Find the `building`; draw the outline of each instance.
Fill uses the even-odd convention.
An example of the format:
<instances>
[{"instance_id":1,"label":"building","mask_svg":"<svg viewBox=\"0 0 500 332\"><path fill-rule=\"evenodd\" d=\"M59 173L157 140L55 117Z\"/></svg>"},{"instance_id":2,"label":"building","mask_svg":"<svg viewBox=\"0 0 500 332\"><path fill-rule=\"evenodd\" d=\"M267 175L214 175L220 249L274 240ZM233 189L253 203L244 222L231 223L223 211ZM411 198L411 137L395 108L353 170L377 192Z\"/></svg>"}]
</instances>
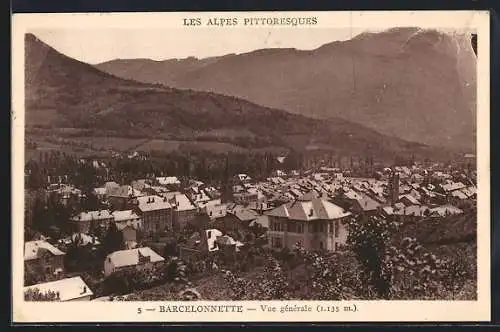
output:
<instances>
[{"instance_id":1,"label":"building","mask_svg":"<svg viewBox=\"0 0 500 332\"><path fill-rule=\"evenodd\" d=\"M388 201L392 204L396 203L399 198L400 188L399 177L400 179L399 173L393 172L389 178L388 187Z\"/></svg>"},{"instance_id":2,"label":"building","mask_svg":"<svg viewBox=\"0 0 500 332\"><path fill-rule=\"evenodd\" d=\"M76 277L62 279L55 281L33 285L32 286L24 287L24 292L25 294L30 291L37 291L43 294L46 294L50 292L54 292L56 297L56 301L68 302L71 301L89 301L93 295L92 290L88 286L82 279L82 278L78 276Z\"/></svg>"},{"instance_id":3,"label":"building","mask_svg":"<svg viewBox=\"0 0 500 332\"><path fill-rule=\"evenodd\" d=\"M29 241L24 243L24 262L25 270L41 274L58 274L64 272L64 259L65 253L60 250L51 244L43 240L38 240L36 241Z\"/></svg>"},{"instance_id":4,"label":"building","mask_svg":"<svg viewBox=\"0 0 500 332\"><path fill-rule=\"evenodd\" d=\"M205 212L209 217L211 221L213 221L219 218L223 218L227 213L227 204L210 204L212 205L207 205L203 208L203 212Z\"/></svg>"},{"instance_id":5,"label":"building","mask_svg":"<svg viewBox=\"0 0 500 332\"><path fill-rule=\"evenodd\" d=\"M97 211L82 212L75 216L71 218L70 222L71 222L73 227L74 232L81 233L89 233L91 228L99 226L104 229L108 228L110 223L114 221L113 215L107 210L101 210Z\"/></svg>"},{"instance_id":6,"label":"building","mask_svg":"<svg viewBox=\"0 0 500 332\"><path fill-rule=\"evenodd\" d=\"M169 176L171 177L156 177L157 182L161 185L159 186L163 186L171 190L179 190L181 183L178 179L178 178L174 176Z\"/></svg>"},{"instance_id":7,"label":"building","mask_svg":"<svg viewBox=\"0 0 500 332\"><path fill-rule=\"evenodd\" d=\"M352 214L340 207L323 199L307 197L303 197L295 201L284 204L266 213L269 218L269 225L268 236L270 248L279 249L286 247L291 249L298 241L306 250L322 250L333 251L338 250L340 246L345 244L347 239L347 231L344 220Z\"/></svg>"},{"instance_id":8,"label":"building","mask_svg":"<svg viewBox=\"0 0 500 332\"><path fill-rule=\"evenodd\" d=\"M135 247L137 243L137 231L143 230L143 223L142 218L138 215L132 210L126 210L122 211L115 211L112 213L114 217L115 224L118 230L122 232L124 241L126 248L130 249Z\"/></svg>"},{"instance_id":9,"label":"building","mask_svg":"<svg viewBox=\"0 0 500 332\"><path fill-rule=\"evenodd\" d=\"M156 195L137 197L138 206L137 206L143 221L144 231L148 233L157 233L172 230L172 206L166 199Z\"/></svg>"},{"instance_id":10,"label":"building","mask_svg":"<svg viewBox=\"0 0 500 332\"><path fill-rule=\"evenodd\" d=\"M107 191L107 197L108 201L114 210L125 210L130 209L134 206L135 200L139 197L144 195L138 190L129 185L123 185L125 186L113 187Z\"/></svg>"},{"instance_id":11,"label":"building","mask_svg":"<svg viewBox=\"0 0 500 332\"><path fill-rule=\"evenodd\" d=\"M339 195L333 199L333 202L339 206L357 215L372 216L376 214L381 204L376 201L367 195L362 193L358 193L353 190L350 190L346 192Z\"/></svg>"},{"instance_id":12,"label":"building","mask_svg":"<svg viewBox=\"0 0 500 332\"><path fill-rule=\"evenodd\" d=\"M179 231L183 230L188 224L193 224L196 217L197 211L197 207L191 203L191 202L185 194L176 193L167 200L172 205L173 211L173 219L172 221L174 230Z\"/></svg>"},{"instance_id":13,"label":"building","mask_svg":"<svg viewBox=\"0 0 500 332\"><path fill-rule=\"evenodd\" d=\"M233 193L233 198L236 203L246 205L256 201L260 198L258 192L254 191L239 191L241 192Z\"/></svg>"},{"instance_id":14,"label":"building","mask_svg":"<svg viewBox=\"0 0 500 332\"><path fill-rule=\"evenodd\" d=\"M220 229L226 232L232 231L236 231L248 228L250 224L258 218L259 214L253 210L241 207L228 211L225 216L216 220L213 224Z\"/></svg>"},{"instance_id":15,"label":"building","mask_svg":"<svg viewBox=\"0 0 500 332\"><path fill-rule=\"evenodd\" d=\"M104 272L105 276L108 276L115 272L122 270L135 270L152 269L160 264L164 263L164 258L148 247L147 247L133 249L116 251L107 256L104 262Z\"/></svg>"}]
</instances>

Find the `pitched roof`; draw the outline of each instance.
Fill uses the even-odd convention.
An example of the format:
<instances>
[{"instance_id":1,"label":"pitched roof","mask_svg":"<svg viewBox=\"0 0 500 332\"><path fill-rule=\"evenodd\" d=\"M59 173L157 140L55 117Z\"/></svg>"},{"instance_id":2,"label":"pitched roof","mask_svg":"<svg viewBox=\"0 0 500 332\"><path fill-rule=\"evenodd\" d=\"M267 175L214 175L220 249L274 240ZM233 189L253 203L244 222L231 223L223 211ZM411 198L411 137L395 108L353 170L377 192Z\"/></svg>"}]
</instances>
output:
<instances>
[{"instance_id":1,"label":"pitched roof","mask_svg":"<svg viewBox=\"0 0 500 332\"><path fill-rule=\"evenodd\" d=\"M184 211L195 210L196 208L196 206L194 206L185 194L176 194L173 198L174 201L177 207L177 211Z\"/></svg>"},{"instance_id":2,"label":"pitched roof","mask_svg":"<svg viewBox=\"0 0 500 332\"><path fill-rule=\"evenodd\" d=\"M37 289L42 293L46 293L50 291L54 292L59 293L59 301L67 301L77 299L82 297L94 295L92 291L88 286L82 279L82 278L78 276L76 277L62 279L55 281L24 287L24 292L30 289L32 290Z\"/></svg>"},{"instance_id":3,"label":"pitched roof","mask_svg":"<svg viewBox=\"0 0 500 332\"><path fill-rule=\"evenodd\" d=\"M107 210L101 210L99 211L94 211L82 212L72 218L75 221L83 221L98 220L109 219L113 218L113 215Z\"/></svg>"},{"instance_id":4,"label":"pitched roof","mask_svg":"<svg viewBox=\"0 0 500 332\"><path fill-rule=\"evenodd\" d=\"M107 194L109 195L107 196L124 197L131 197L129 196L136 197L141 196L141 192L138 190L129 185L125 185L123 186L109 188Z\"/></svg>"},{"instance_id":5,"label":"pitched roof","mask_svg":"<svg viewBox=\"0 0 500 332\"><path fill-rule=\"evenodd\" d=\"M293 220L309 220L326 219L330 220L342 218L351 214L338 206L325 200L317 198L309 201L295 201L284 204L266 213L269 216L284 217Z\"/></svg>"},{"instance_id":6,"label":"pitched roof","mask_svg":"<svg viewBox=\"0 0 500 332\"><path fill-rule=\"evenodd\" d=\"M254 220L249 224L251 225L256 224L260 224L262 227L269 228L269 217L266 215L260 215Z\"/></svg>"},{"instance_id":7,"label":"pitched roof","mask_svg":"<svg viewBox=\"0 0 500 332\"><path fill-rule=\"evenodd\" d=\"M114 218L115 222L128 221L126 220L137 219L140 217L132 210L122 210L120 211L114 211L112 214Z\"/></svg>"},{"instance_id":8,"label":"pitched roof","mask_svg":"<svg viewBox=\"0 0 500 332\"><path fill-rule=\"evenodd\" d=\"M223 217L227 214L227 205L225 204L220 204L216 205L208 205L204 206L204 209L211 219L213 219Z\"/></svg>"},{"instance_id":9,"label":"pitched roof","mask_svg":"<svg viewBox=\"0 0 500 332\"><path fill-rule=\"evenodd\" d=\"M242 221L250 221L254 220L258 217L258 213L250 209L245 209L240 209L229 213L233 214L235 217Z\"/></svg>"},{"instance_id":10,"label":"pitched roof","mask_svg":"<svg viewBox=\"0 0 500 332\"><path fill-rule=\"evenodd\" d=\"M400 200L405 199L407 199L411 204L412 205L418 205L420 204L418 200L413 196L409 194L407 194L399 197Z\"/></svg>"},{"instance_id":11,"label":"pitched roof","mask_svg":"<svg viewBox=\"0 0 500 332\"><path fill-rule=\"evenodd\" d=\"M299 200L297 201L308 202L306 201L311 201L318 198L320 196L317 193L312 190L311 190L297 199Z\"/></svg>"},{"instance_id":12,"label":"pitched roof","mask_svg":"<svg viewBox=\"0 0 500 332\"><path fill-rule=\"evenodd\" d=\"M139 264L139 253L143 256L150 257L151 262L157 262L164 261L164 258L156 253L151 248L147 247L125 250L116 251L108 255L106 259L110 259L113 263L115 267L119 267L134 266Z\"/></svg>"},{"instance_id":13,"label":"pitched roof","mask_svg":"<svg viewBox=\"0 0 500 332\"><path fill-rule=\"evenodd\" d=\"M143 212L159 210L167 209L171 208L171 205L163 198L159 196L155 195L150 195L152 196L147 196L139 197L137 198L139 205L138 203L138 208Z\"/></svg>"},{"instance_id":14,"label":"pitched roof","mask_svg":"<svg viewBox=\"0 0 500 332\"><path fill-rule=\"evenodd\" d=\"M434 208L430 209L430 212L434 215L444 216L448 213L449 214L460 214L464 212L460 209L454 206L450 205L444 205Z\"/></svg>"},{"instance_id":15,"label":"pitched roof","mask_svg":"<svg viewBox=\"0 0 500 332\"><path fill-rule=\"evenodd\" d=\"M24 260L31 260L36 259L41 257L44 252L49 252L53 255L57 256L66 254L51 244L43 240L37 240L35 241L31 241L25 242L24 247Z\"/></svg>"},{"instance_id":16,"label":"pitched roof","mask_svg":"<svg viewBox=\"0 0 500 332\"><path fill-rule=\"evenodd\" d=\"M159 183L163 185L167 185L180 184L180 182L177 177L173 176L168 176L170 177L157 177L156 179Z\"/></svg>"},{"instance_id":17,"label":"pitched roof","mask_svg":"<svg viewBox=\"0 0 500 332\"><path fill-rule=\"evenodd\" d=\"M378 208L380 205L380 203L365 195L362 195L362 197L357 199L356 200L356 201L359 205L363 211L372 211L378 209Z\"/></svg>"}]
</instances>

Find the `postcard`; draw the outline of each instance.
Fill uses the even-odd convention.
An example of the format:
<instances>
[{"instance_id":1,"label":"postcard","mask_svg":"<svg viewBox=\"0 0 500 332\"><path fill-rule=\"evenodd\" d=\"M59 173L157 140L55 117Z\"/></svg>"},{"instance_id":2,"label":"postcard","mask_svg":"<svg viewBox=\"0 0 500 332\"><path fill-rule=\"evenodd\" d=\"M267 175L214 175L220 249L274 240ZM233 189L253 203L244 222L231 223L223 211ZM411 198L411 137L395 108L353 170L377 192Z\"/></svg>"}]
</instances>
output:
<instances>
[{"instance_id":1,"label":"postcard","mask_svg":"<svg viewBox=\"0 0 500 332\"><path fill-rule=\"evenodd\" d=\"M14 322L355 322L490 321L489 48L489 12L476 11L391 11L278 12L213 12L14 14L12 22L13 242L12 297Z\"/></svg>"}]
</instances>

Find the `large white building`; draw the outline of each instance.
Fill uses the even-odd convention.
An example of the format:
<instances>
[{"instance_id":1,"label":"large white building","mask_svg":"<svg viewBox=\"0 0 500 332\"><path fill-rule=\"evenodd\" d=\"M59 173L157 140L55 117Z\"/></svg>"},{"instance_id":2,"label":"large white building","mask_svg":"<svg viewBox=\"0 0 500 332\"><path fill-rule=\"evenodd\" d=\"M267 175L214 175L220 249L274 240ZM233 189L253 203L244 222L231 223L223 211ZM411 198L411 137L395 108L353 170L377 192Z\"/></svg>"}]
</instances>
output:
<instances>
[{"instance_id":1,"label":"large white building","mask_svg":"<svg viewBox=\"0 0 500 332\"><path fill-rule=\"evenodd\" d=\"M346 244L348 232L344 221L352 214L340 207L326 200L316 198L312 195L307 194L297 200L282 205L266 213L269 218L269 224L268 237L270 247L275 249L292 248L298 241L306 250L319 250L336 251L342 245Z\"/></svg>"}]
</instances>

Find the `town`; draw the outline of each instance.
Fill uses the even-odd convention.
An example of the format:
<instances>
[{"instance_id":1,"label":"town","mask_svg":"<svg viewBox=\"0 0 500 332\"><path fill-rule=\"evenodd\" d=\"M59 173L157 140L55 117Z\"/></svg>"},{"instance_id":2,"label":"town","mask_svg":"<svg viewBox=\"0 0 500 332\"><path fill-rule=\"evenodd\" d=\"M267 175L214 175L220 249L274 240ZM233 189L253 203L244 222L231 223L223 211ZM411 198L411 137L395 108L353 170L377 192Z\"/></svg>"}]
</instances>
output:
<instances>
[{"instance_id":1,"label":"town","mask_svg":"<svg viewBox=\"0 0 500 332\"><path fill-rule=\"evenodd\" d=\"M265 172L253 175L226 164L217 181L212 177L198 178L190 174L167 173L150 167L144 172L135 171L130 165L146 164L150 158L137 153L114 157L114 163L92 158L75 159L57 154L45 156L45 165L58 163L59 167L46 167L42 173L40 164L28 164L26 170L25 203L24 283L25 299L39 301L89 301L202 299L249 299L251 286L268 287L264 292L269 299L301 298L301 283L316 286L324 281L318 292L330 300L344 296L338 287L356 289L358 280L373 285L374 292L356 296L381 297L395 293L397 272L403 284L404 274L419 269L417 280L404 289L418 290L418 282L427 283L422 292L433 292L438 299L442 291L439 285L432 291L426 271L441 273L435 280L455 280L459 274L466 280L475 278L474 266L465 276L463 258L447 258L447 253L438 253L429 248L443 248L460 242L475 249L476 196L476 174L473 156L465 156L461 162L412 161L398 164L348 161L343 163L333 159L319 158L307 163L289 163L286 156L266 156ZM390 278L375 280L373 262L384 259L387 251L398 249L391 262L405 261L406 270L401 266L392 269ZM304 282L297 276L292 283L287 275L305 267L315 269ZM342 273L323 267L323 258L342 268ZM115 171L118 163L127 164L128 175ZM394 285L377 294L383 279ZM372 232L384 240L376 246L372 236L362 235ZM322 269L336 275L317 276ZM420 251L420 243L426 248L420 256L413 253ZM454 285L453 294L466 286ZM449 229L454 224L466 225L461 228ZM471 231L467 227L467 222L475 223ZM222 288L220 298L214 287ZM373 258L375 250L384 251ZM402 255L404 250L415 256ZM275 265L270 266L269 259L274 259ZM370 276L362 278L367 269ZM366 241L373 244L367 250ZM253 297L263 298L261 292ZM395 249L393 243L402 244Z\"/></svg>"}]
</instances>

